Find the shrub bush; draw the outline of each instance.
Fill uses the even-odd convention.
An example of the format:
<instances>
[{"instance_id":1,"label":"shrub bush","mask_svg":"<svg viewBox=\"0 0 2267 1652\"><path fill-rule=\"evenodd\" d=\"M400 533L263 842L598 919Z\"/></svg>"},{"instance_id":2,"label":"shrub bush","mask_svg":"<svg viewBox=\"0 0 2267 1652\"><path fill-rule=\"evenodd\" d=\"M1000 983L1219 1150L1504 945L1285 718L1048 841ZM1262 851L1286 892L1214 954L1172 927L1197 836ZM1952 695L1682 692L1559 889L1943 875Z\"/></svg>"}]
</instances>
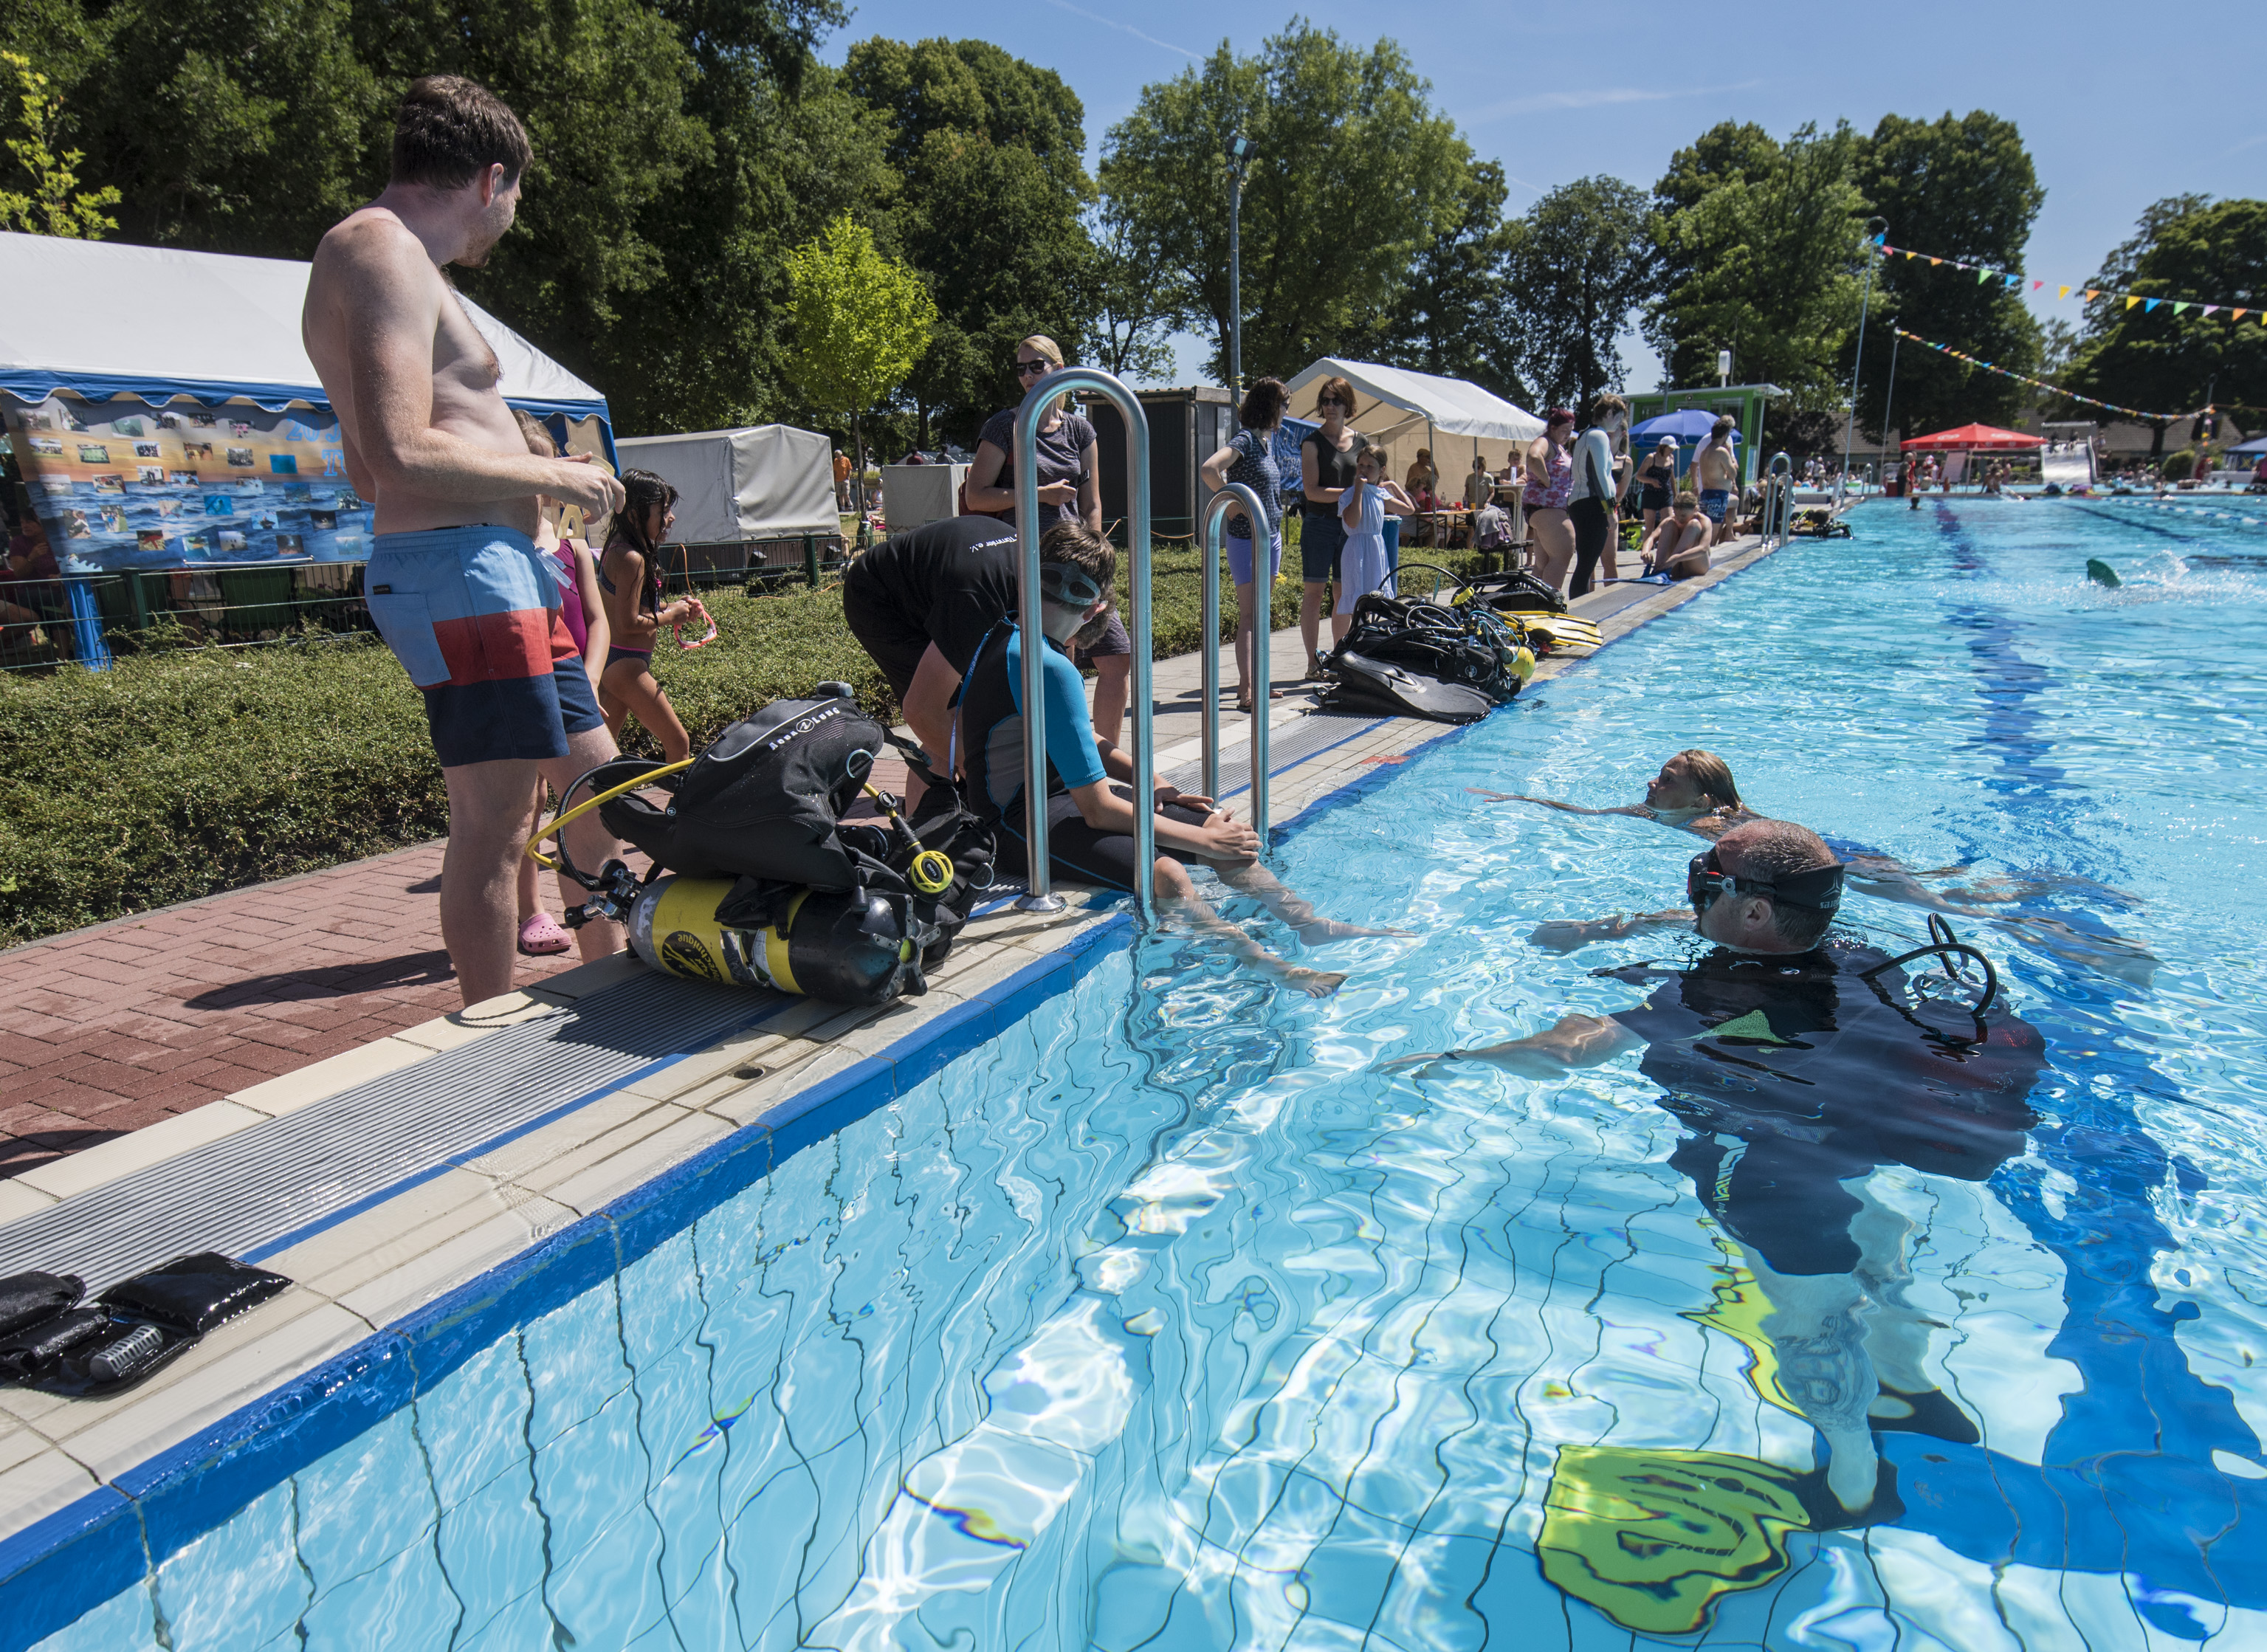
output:
<instances>
[{"instance_id":1,"label":"shrub bush","mask_svg":"<svg viewBox=\"0 0 2267 1652\"><path fill-rule=\"evenodd\" d=\"M12 851L0 876L0 946L427 841L445 830L447 804L417 694L375 639L351 638L254 650L125 654L107 673L65 667L46 676L0 675L0 813ZM716 600L719 641L694 653L658 652L659 676L697 746L766 701L833 679L850 682L867 709L893 722L897 711L885 681L844 628L837 587ZM1200 637L1200 569L1196 553L1162 547L1155 558L1154 647L1158 659L1194 650ZM1274 591L1274 625L1295 621L1299 591L1295 569ZM1464 554L1412 552L1409 558L1460 565ZM1223 637L1233 627L1233 591L1222 589ZM634 728L627 749L652 753L652 742Z\"/></svg>"}]
</instances>

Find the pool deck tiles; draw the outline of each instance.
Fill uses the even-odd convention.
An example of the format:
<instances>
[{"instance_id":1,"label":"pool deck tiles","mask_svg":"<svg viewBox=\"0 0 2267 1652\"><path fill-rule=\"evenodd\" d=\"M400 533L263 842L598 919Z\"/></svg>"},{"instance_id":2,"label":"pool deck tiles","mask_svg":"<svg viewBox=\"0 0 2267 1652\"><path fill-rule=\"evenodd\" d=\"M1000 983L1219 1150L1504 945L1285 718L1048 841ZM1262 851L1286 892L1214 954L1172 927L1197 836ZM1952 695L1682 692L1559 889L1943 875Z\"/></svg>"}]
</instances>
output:
<instances>
[{"instance_id":1,"label":"pool deck tiles","mask_svg":"<svg viewBox=\"0 0 2267 1652\"><path fill-rule=\"evenodd\" d=\"M370 1387L392 1369L388 1339L405 1339L422 1386L483 1337L532 1277L547 1278L546 1296L569 1295L683 1223L674 1195L705 1177L723 1197L995 1036L1075 979L1130 932L1128 918L1070 890L1063 912L1029 914L1007 907L975 920L926 997L852 1010L802 1001L765 1023L606 1090L528 1131L260 1257L296 1282L290 1290L227 1325L127 1396L84 1401L0 1387L0 1586L37 1601L72 1540L90 1567L114 1540L86 1535L187 1477L209 1476L275 1435L283 1410L380 1405L343 1439L392 1405ZM292 1073L268 1076L167 1122L0 1182L0 1224L115 1176L420 1061L640 977L642 966L622 957L557 973L489 1004L408 1023ZM1380 779L1398 758L1456 731L1407 719L1378 719L1270 782L1278 830L1311 804ZM1599 620L1608 644L1769 554L1750 540L1702 579L1671 587L1613 585L1576 605ZM1197 735L1197 658L1158 662L1158 750L1167 764ZM1278 671L1296 671L1302 648L1295 628L1273 639ZM1296 696L1279 702L1272 723L1291 725L1307 709ZM1562 656L1537 672L1544 682L1580 663Z\"/></svg>"}]
</instances>

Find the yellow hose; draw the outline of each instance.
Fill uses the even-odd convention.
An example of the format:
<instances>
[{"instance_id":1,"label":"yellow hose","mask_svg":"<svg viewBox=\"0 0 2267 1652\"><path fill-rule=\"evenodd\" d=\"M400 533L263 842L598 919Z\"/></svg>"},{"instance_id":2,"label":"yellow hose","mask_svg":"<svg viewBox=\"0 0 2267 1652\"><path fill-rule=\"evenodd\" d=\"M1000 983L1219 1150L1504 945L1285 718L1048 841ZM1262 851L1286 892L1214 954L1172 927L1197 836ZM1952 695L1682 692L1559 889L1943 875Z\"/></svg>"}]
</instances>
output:
<instances>
[{"instance_id":1,"label":"yellow hose","mask_svg":"<svg viewBox=\"0 0 2267 1652\"><path fill-rule=\"evenodd\" d=\"M524 845L523 854L547 870L556 870L557 861L540 853L537 846L546 839L554 836L567 825L608 801L687 767L697 760L691 757L658 767L598 795L557 816Z\"/></svg>"},{"instance_id":2,"label":"yellow hose","mask_svg":"<svg viewBox=\"0 0 2267 1652\"><path fill-rule=\"evenodd\" d=\"M899 813L884 801L884 796L869 780L861 782L862 789L881 806L891 822L903 831L916 850L910 865L908 877L915 890L933 897L949 888L957 872L951 860L941 852L927 848Z\"/></svg>"}]
</instances>

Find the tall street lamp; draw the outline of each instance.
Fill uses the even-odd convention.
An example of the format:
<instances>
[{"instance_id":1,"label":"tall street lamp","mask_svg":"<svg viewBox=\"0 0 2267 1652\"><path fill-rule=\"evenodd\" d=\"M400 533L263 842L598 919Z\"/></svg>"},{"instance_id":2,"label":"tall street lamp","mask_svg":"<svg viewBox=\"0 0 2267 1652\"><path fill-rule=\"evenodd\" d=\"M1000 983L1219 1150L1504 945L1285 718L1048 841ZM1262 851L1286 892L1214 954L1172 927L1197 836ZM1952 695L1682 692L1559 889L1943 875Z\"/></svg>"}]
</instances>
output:
<instances>
[{"instance_id":1,"label":"tall street lamp","mask_svg":"<svg viewBox=\"0 0 2267 1652\"><path fill-rule=\"evenodd\" d=\"M1229 144L1230 295L1230 333L1229 374L1231 393L1241 396L1242 384L1240 278L1240 196L1242 178L1250 151L1249 142L1240 132L1231 136Z\"/></svg>"}]
</instances>

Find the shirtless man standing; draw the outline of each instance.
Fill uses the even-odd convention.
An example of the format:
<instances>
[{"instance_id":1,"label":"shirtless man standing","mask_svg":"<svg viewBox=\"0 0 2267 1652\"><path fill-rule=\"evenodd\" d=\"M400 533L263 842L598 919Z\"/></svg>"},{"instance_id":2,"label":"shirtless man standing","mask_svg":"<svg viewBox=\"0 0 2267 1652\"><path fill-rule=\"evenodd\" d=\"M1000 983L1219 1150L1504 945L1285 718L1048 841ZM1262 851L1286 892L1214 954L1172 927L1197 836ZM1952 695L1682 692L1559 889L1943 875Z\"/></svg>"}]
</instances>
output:
<instances>
[{"instance_id":1,"label":"shirtless man standing","mask_svg":"<svg viewBox=\"0 0 2267 1652\"><path fill-rule=\"evenodd\" d=\"M1718 416L1711 432L1696 452L1691 473L1697 484L1699 509L1712 525L1711 543L1721 543L1728 535L1728 519L1737 499L1740 467L1738 455L1733 444L1737 421L1730 415Z\"/></svg>"},{"instance_id":2,"label":"shirtless man standing","mask_svg":"<svg viewBox=\"0 0 2267 1652\"><path fill-rule=\"evenodd\" d=\"M447 264L479 268L511 225L532 146L517 116L488 90L462 77L433 75L413 84L398 114L388 187L328 232L316 253L303 315L303 340L341 422L346 469L355 491L375 502L375 545L365 570L366 601L380 635L421 690L448 793L450 826L440 899L443 936L467 1006L510 991L514 970L516 862L528 829L530 794L538 774L557 789L617 753L560 612L559 586L534 548L539 494L579 507L592 521L610 514L624 498L616 479L583 461L532 455L498 388L502 367L444 276ZM576 863L593 869L619 848L592 814L568 830ZM585 959L620 950L620 926L592 922L578 934Z\"/></svg>"}]
</instances>

